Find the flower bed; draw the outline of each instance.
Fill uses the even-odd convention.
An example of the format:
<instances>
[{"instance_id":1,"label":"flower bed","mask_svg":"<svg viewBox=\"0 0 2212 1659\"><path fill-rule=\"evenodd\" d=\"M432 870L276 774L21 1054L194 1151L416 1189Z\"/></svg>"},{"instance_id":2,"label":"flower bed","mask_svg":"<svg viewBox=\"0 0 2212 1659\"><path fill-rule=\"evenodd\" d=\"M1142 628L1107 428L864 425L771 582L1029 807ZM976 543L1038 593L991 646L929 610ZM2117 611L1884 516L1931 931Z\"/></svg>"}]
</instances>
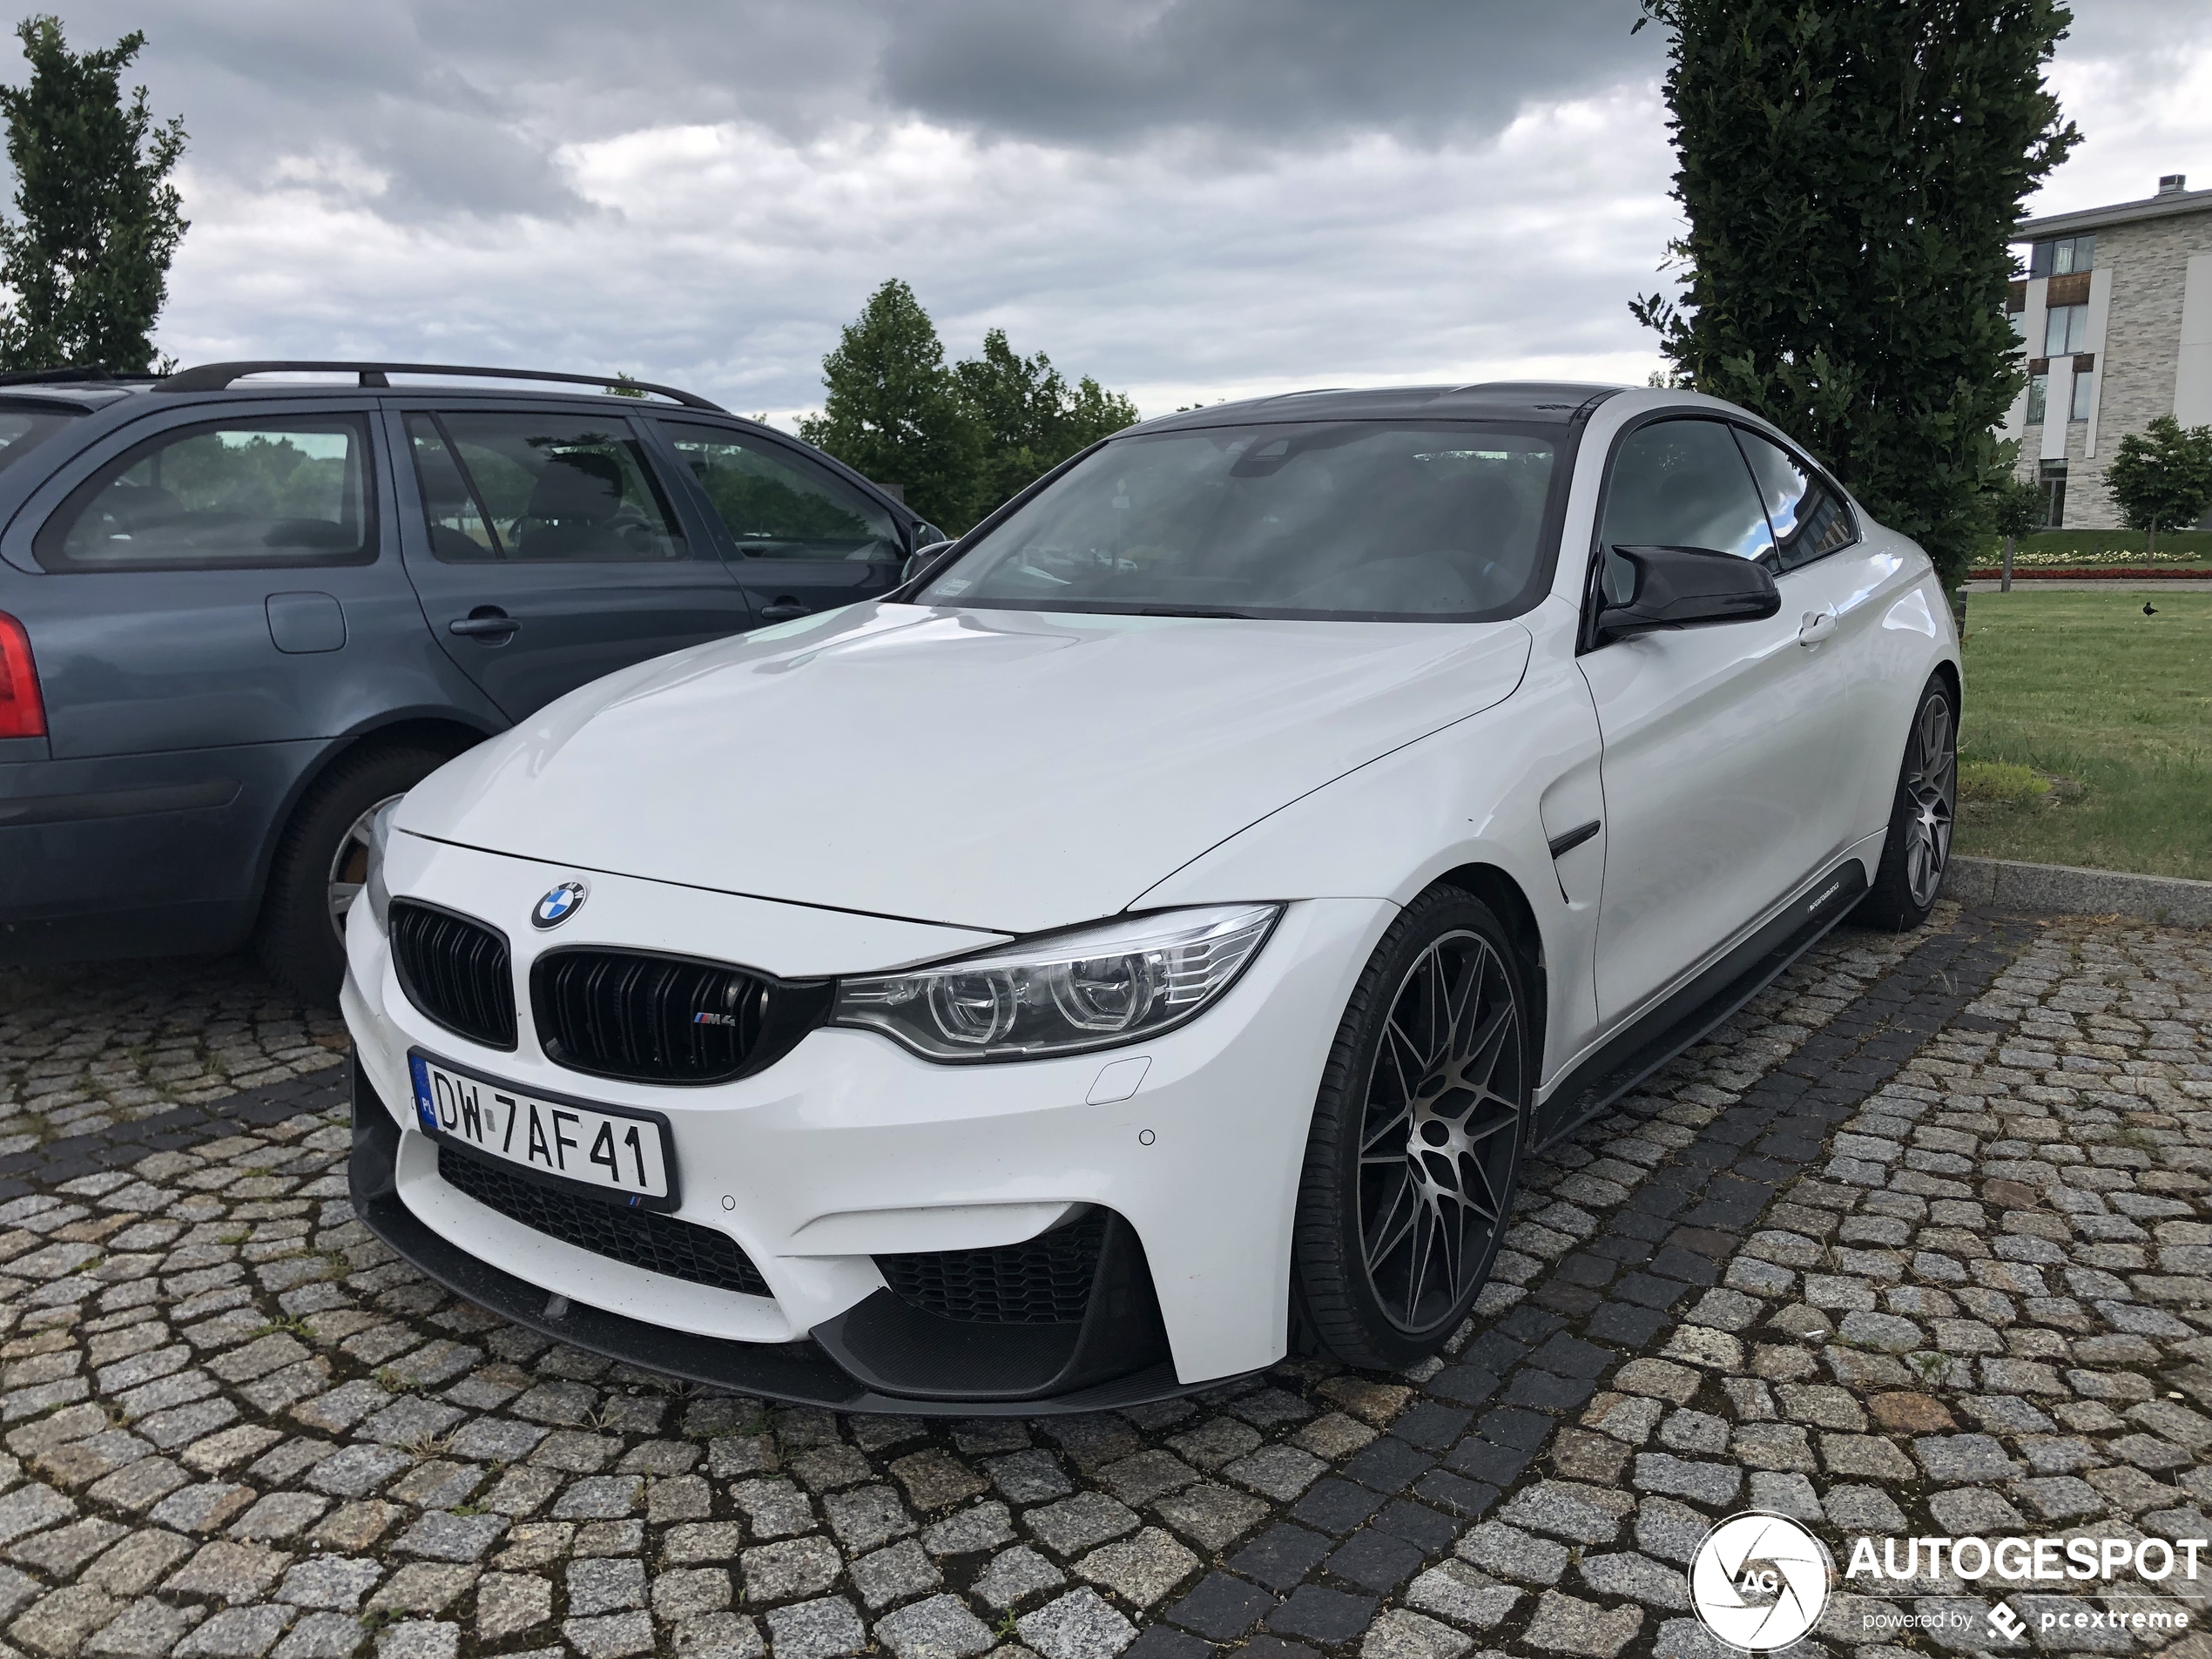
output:
<instances>
[{"instance_id":1,"label":"flower bed","mask_svg":"<svg viewBox=\"0 0 2212 1659\"><path fill-rule=\"evenodd\" d=\"M2170 565L2045 567L2028 568L2016 563L2012 575L2014 582L2059 579L2115 580L2148 580L2212 579L2212 568L2195 568ZM1971 568L1967 577L1976 580L1995 580L2002 578L2001 566Z\"/></svg>"}]
</instances>

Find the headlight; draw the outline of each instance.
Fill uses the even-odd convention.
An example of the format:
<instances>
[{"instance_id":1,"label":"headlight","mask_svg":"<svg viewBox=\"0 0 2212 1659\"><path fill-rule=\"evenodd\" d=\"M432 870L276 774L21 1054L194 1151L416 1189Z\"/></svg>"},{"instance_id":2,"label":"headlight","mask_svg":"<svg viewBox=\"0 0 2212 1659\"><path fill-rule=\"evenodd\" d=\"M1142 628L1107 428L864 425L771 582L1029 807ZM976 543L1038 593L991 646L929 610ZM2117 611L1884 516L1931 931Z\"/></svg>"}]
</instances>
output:
<instances>
[{"instance_id":1,"label":"headlight","mask_svg":"<svg viewBox=\"0 0 2212 1659\"><path fill-rule=\"evenodd\" d=\"M388 930L388 912L391 895L385 878L384 863L399 800L394 800L377 812L372 819L367 840L367 866L364 891L371 919L380 934Z\"/></svg>"},{"instance_id":2,"label":"headlight","mask_svg":"<svg viewBox=\"0 0 2212 1659\"><path fill-rule=\"evenodd\" d=\"M933 968L840 981L832 1022L880 1030L924 1057L940 1061L1022 1059L1079 1052L1140 1041L1188 1022L1225 992L1255 955L1281 912L1278 905L1244 905L1156 913Z\"/></svg>"}]
</instances>

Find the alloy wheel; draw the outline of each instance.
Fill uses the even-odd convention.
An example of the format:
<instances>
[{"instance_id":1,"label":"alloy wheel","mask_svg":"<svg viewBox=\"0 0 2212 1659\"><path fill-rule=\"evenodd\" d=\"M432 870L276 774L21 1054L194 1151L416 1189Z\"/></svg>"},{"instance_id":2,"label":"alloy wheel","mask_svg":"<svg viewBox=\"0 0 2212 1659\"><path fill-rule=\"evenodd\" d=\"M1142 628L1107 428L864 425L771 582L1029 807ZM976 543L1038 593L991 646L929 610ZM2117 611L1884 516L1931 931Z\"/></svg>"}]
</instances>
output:
<instances>
[{"instance_id":1,"label":"alloy wheel","mask_svg":"<svg viewBox=\"0 0 2212 1659\"><path fill-rule=\"evenodd\" d=\"M1478 933L1458 929L1433 941L1409 968L1393 998L1368 1082L1360 1132L1357 1215L1366 1273L1386 1318L1409 1337L1427 1334L1459 1315L1485 1273L1507 1218L1523 1112L1522 1038L1513 981L1493 945Z\"/></svg>"},{"instance_id":2,"label":"alloy wheel","mask_svg":"<svg viewBox=\"0 0 2212 1659\"><path fill-rule=\"evenodd\" d=\"M347 914L367 881L370 830L376 815L403 796L396 792L375 802L358 816L341 840L332 858L327 884L329 922L342 948Z\"/></svg>"},{"instance_id":3,"label":"alloy wheel","mask_svg":"<svg viewBox=\"0 0 2212 1659\"><path fill-rule=\"evenodd\" d=\"M1905 826L1905 878L1912 904L1922 908L1932 903L1947 865L1955 813L1957 775L1957 752L1951 707L1946 697L1932 694L1925 700L1915 729L1905 782L1909 804Z\"/></svg>"}]
</instances>

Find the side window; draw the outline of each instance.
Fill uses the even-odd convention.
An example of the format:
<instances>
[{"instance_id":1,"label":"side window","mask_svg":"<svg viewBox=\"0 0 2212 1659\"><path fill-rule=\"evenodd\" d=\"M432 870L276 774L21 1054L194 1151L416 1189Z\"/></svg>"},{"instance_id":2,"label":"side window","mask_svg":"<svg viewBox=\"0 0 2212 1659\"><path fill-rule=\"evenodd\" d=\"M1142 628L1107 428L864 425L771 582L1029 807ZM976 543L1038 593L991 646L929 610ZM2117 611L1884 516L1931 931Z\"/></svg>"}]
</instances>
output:
<instances>
[{"instance_id":1,"label":"side window","mask_svg":"<svg viewBox=\"0 0 2212 1659\"><path fill-rule=\"evenodd\" d=\"M1648 545L1692 547L1723 552L1779 569L1768 521L1751 475L1726 425L1704 419L1669 420L1640 428L1626 437L1616 454L1608 484L1601 543L1603 547ZM1609 590L1616 589L1627 572L1608 557L1605 577Z\"/></svg>"},{"instance_id":2,"label":"side window","mask_svg":"<svg viewBox=\"0 0 2212 1659\"><path fill-rule=\"evenodd\" d=\"M167 431L135 447L79 487L38 532L33 546L42 564L54 570L176 569L303 566L372 563L377 547L368 478L368 440L365 416L336 415L215 422Z\"/></svg>"},{"instance_id":3,"label":"side window","mask_svg":"<svg viewBox=\"0 0 2212 1659\"><path fill-rule=\"evenodd\" d=\"M1760 489L1784 570L1795 569L1848 545L1857 535L1848 510L1839 496L1785 450L1763 436L1739 428L1735 433Z\"/></svg>"},{"instance_id":4,"label":"side window","mask_svg":"<svg viewBox=\"0 0 2212 1659\"><path fill-rule=\"evenodd\" d=\"M626 421L598 416L455 412L408 416L408 428L434 554L442 560L599 563L663 561L689 557L687 545L647 466L641 442Z\"/></svg>"},{"instance_id":5,"label":"side window","mask_svg":"<svg viewBox=\"0 0 2212 1659\"><path fill-rule=\"evenodd\" d=\"M732 429L684 422L663 421L664 434L700 484L741 555L760 558L826 560L896 561L905 557L905 548L891 515L867 496L831 474L769 444L754 442Z\"/></svg>"}]
</instances>

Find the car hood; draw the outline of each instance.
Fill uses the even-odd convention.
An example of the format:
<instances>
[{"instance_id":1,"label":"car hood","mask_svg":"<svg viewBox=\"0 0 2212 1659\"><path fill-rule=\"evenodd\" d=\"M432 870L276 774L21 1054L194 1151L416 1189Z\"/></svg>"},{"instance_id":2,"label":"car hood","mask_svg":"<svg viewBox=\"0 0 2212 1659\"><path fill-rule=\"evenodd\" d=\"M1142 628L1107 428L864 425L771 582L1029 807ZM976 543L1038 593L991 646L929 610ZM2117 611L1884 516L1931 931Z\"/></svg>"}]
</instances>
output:
<instances>
[{"instance_id":1,"label":"car hood","mask_svg":"<svg viewBox=\"0 0 2212 1659\"><path fill-rule=\"evenodd\" d=\"M1524 672L1532 639L1518 623L1456 624L1266 621L948 610L867 604L686 650L584 686L442 770L409 795L395 822L415 833L538 860L732 893L1022 934L1111 915L1191 859L1309 791L1510 695Z\"/></svg>"}]
</instances>

